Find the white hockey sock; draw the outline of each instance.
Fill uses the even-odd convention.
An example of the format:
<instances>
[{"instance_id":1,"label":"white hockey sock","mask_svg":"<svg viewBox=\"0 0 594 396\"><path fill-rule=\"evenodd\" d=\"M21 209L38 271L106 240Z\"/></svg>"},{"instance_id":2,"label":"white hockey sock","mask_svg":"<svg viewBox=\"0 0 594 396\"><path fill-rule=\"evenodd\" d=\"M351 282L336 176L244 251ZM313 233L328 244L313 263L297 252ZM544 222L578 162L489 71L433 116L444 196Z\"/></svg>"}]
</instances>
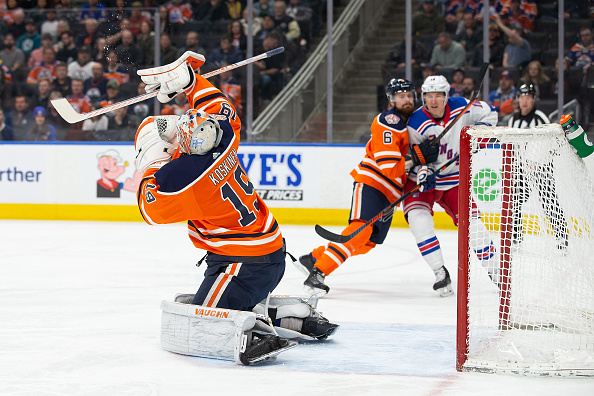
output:
<instances>
[{"instance_id":1,"label":"white hockey sock","mask_svg":"<svg viewBox=\"0 0 594 396\"><path fill-rule=\"evenodd\" d=\"M439 242L435 234L433 218L429 211L421 209L415 209L408 212L408 220L410 229L417 243L417 245L424 259L434 272L441 268L445 264Z\"/></svg>"},{"instance_id":2,"label":"white hockey sock","mask_svg":"<svg viewBox=\"0 0 594 396\"><path fill-rule=\"evenodd\" d=\"M475 253L480 262L488 271L491 274L495 273L497 266L496 250L489 233L482 221L477 217L470 217L470 228L471 232L474 236L471 240L471 247Z\"/></svg>"}]
</instances>

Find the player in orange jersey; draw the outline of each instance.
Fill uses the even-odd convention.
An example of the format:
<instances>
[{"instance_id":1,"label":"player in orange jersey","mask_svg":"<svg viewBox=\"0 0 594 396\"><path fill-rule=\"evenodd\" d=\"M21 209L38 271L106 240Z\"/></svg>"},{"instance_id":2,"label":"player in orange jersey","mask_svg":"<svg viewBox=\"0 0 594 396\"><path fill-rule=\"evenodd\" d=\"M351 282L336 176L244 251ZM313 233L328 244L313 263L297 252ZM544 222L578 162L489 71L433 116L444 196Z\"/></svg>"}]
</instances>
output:
<instances>
[{"instance_id":1,"label":"player in orange jersey","mask_svg":"<svg viewBox=\"0 0 594 396\"><path fill-rule=\"evenodd\" d=\"M434 148L427 143L419 146L414 146L410 158L407 154L409 143L406 122L414 110L415 90L413 83L405 79L393 79L386 85L386 92L391 108L376 116L371 125L371 137L367 144L365 157L351 173L354 179L354 186L348 227L343 231L342 235L350 234L391 204L401 197L404 184L406 180L405 163L409 161L419 165L432 162L437 158L439 148ZM297 265L308 277L303 284L315 293L328 293L329 287L323 283L326 277L352 256L366 253L385 240L392 218L391 214L370 225L346 243L342 244L333 242L315 249L311 253L301 256Z\"/></svg>"},{"instance_id":2,"label":"player in orange jersey","mask_svg":"<svg viewBox=\"0 0 594 396\"><path fill-rule=\"evenodd\" d=\"M258 195L238 159L237 155L241 123L234 107L222 93L199 74L199 68L204 62L203 55L187 52L177 61L168 65L138 71L148 91L160 90L157 97L162 103L183 91L193 107L182 115L148 117L140 124L135 141L137 169L143 176L138 192L138 204L144 220L151 225L187 221L189 237L196 247L207 251L205 277L196 294L183 301L205 307L229 310L251 311L278 285L285 271L285 251L283 238L278 224L264 202ZM265 356L274 355L295 345L271 331L264 331L257 339L250 337L241 362L248 365ZM218 325L206 320L203 324L216 332L219 325L224 325L223 312ZM266 322L258 325L270 330ZM241 349L246 345L237 345ZM226 333L220 337L230 336Z\"/></svg>"}]
</instances>

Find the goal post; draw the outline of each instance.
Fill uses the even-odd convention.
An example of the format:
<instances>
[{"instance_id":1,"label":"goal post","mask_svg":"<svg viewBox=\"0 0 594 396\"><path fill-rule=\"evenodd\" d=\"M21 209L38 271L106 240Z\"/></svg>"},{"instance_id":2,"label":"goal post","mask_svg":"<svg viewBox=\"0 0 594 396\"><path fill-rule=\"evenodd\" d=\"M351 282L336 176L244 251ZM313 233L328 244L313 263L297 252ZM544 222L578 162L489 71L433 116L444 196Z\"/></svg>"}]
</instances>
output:
<instances>
[{"instance_id":1,"label":"goal post","mask_svg":"<svg viewBox=\"0 0 594 396\"><path fill-rule=\"evenodd\" d=\"M528 130L503 127L469 127L462 131L460 149L457 342L456 367L458 371L500 372L527 375L578 376L594 376L594 183L583 161L577 156L568 142L560 125L548 124ZM487 272L471 247L482 245L478 238L485 238L484 233L473 229L471 218L475 205L480 210L481 218L496 246L497 270Z\"/></svg>"}]
</instances>

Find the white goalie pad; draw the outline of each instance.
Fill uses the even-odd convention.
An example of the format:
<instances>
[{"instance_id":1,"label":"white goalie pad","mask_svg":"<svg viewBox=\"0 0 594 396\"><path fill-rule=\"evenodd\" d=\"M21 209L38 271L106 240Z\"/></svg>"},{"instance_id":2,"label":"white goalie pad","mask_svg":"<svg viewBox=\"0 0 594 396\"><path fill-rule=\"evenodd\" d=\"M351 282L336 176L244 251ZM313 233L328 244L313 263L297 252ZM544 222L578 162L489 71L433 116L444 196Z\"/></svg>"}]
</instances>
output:
<instances>
[{"instance_id":1,"label":"white goalie pad","mask_svg":"<svg viewBox=\"0 0 594 396\"><path fill-rule=\"evenodd\" d=\"M248 340L248 332L253 329L256 324L256 314L252 312L231 310L178 303L174 302L162 301L161 346L168 351L186 355L221 359L234 361L238 364L243 364L240 360L240 354L245 351Z\"/></svg>"}]
</instances>

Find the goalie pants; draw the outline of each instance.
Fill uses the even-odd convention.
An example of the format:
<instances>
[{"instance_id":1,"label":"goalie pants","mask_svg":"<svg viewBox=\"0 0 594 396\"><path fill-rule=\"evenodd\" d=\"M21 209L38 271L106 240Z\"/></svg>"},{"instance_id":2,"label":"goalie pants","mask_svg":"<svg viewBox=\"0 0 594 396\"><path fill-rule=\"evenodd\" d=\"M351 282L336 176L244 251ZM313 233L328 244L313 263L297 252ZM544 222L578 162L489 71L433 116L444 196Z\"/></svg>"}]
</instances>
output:
<instances>
[{"instance_id":1,"label":"goalie pants","mask_svg":"<svg viewBox=\"0 0 594 396\"><path fill-rule=\"evenodd\" d=\"M227 256L210 255L207 260L208 266L205 272L205 277L191 304L213 307L246 311L250 311L260 302L266 299L269 293L273 291L283 277L285 266L285 252L284 247L277 251L264 257L264 262L237 262L223 261Z\"/></svg>"},{"instance_id":2,"label":"goalie pants","mask_svg":"<svg viewBox=\"0 0 594 396\"><path fill-rule=\"evenodd\" d=\"M368 253L376 244L382 244L386 237L391 224L393 212L390 212L372 225L368 226L348 242L341 244L332 242L327 245L321 246L313 250L312 254L316 261L315 266L328 275L336 269L351 256ZM342 235L348 235L358 229L367 221L371 219L392 203L380 191L368 185L358 182L354 183L349 222L349 226L343 230Z\"/></svg>"},{"instance_id":3,"label":"goalie pants","mask_svg":"<svg viewBox=\"0 0 594 396\"><path fill-rule=\"evenodd\" d=\"M523 231L522 216L522 206L528 199L535 186L538 192L541 203L545 213L553 227L556 239L561 240L567 238L567 229L564 212L560 204L556 190L556 183L554 177L554 171L552 161L544 165L530 165L535 168L530 170L520 168L521 172L517 173L514 189L513 212L513 240L517 240L522 238ZM528 181L526 175L530 176Z\"/></svg>"}]
</instances>

